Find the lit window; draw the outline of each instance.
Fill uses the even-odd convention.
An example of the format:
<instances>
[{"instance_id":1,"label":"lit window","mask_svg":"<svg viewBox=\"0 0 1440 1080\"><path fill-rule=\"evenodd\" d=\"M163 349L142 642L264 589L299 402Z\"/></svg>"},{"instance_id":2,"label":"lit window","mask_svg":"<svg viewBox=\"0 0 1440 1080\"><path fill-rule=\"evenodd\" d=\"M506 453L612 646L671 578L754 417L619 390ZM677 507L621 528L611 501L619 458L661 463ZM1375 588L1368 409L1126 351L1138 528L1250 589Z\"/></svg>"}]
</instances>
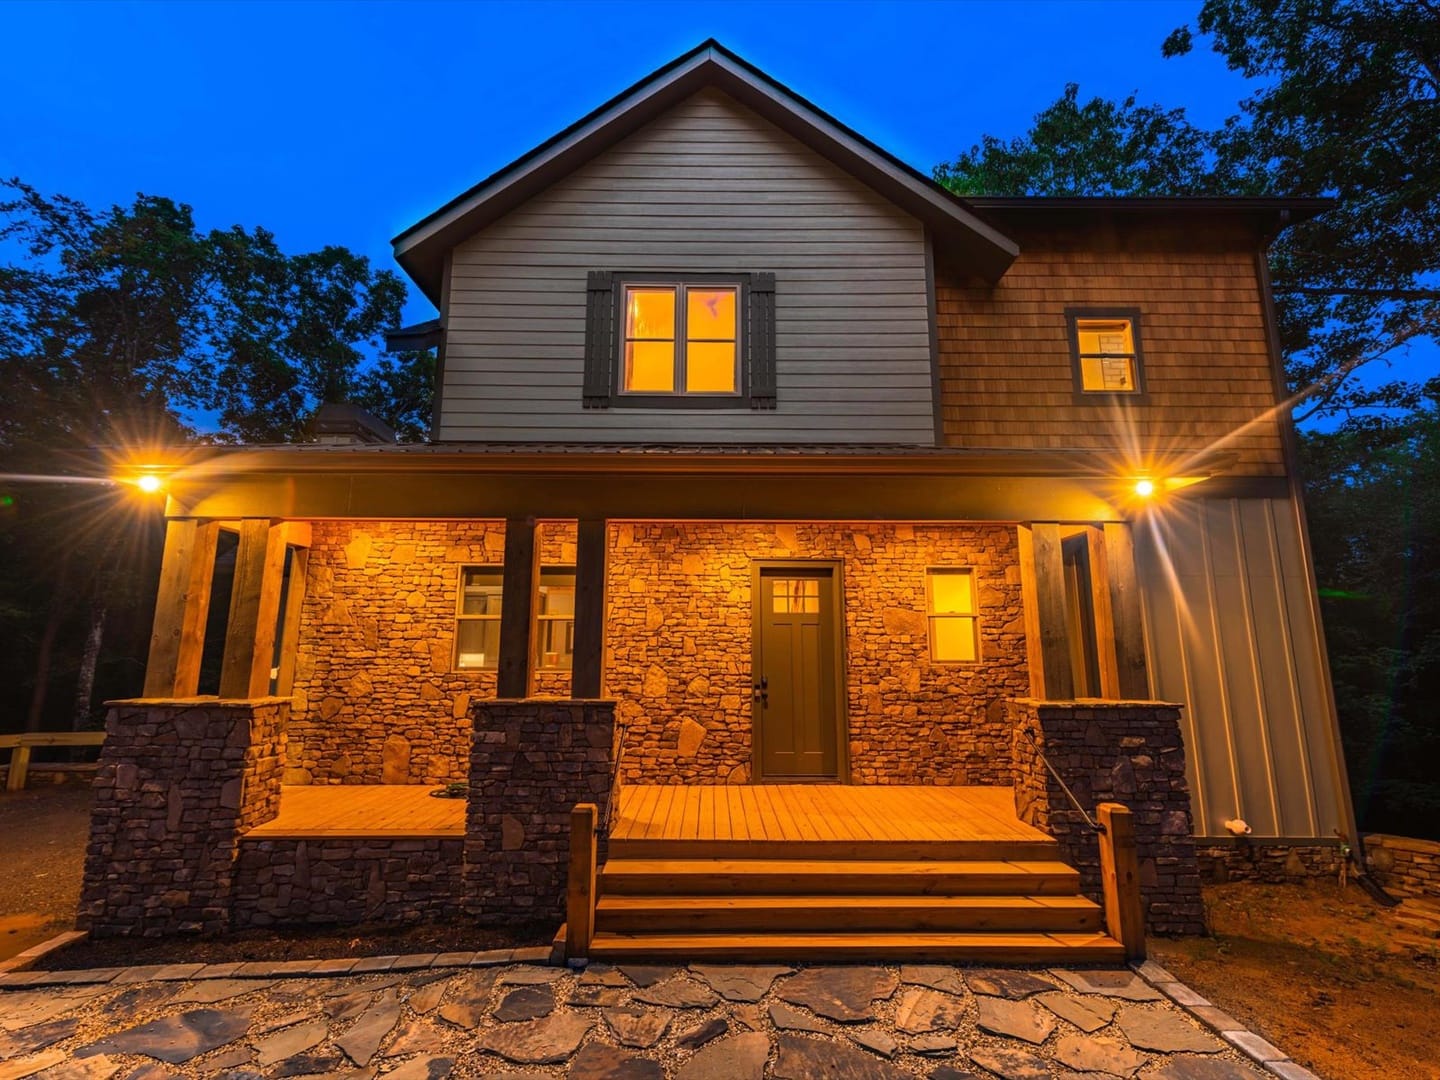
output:
<instances>
[{"instance_id":1,"label":"lit window","mask_svg":"<svg viewBox=\"0 0 1440 1080\"><path fill-rule=\"evenodd\" d=\"M495 669L498 665L503 572L500 568L469 567L462 569L457 612L455 666L459 669ZM575 579L573 569L543 569L541 575L536 614L536 669L570 670L573 658Z\"/></svg>"},{"instance_id":2,"label":"lit window","mask_svg":"<svg viewBox=\"0 0 1440 1080\"><path fill-rule=\"evenodd\" d=\"M1072 348L1080 390L1085 393L1123 394L1136 393L1140 390L1140 353L1138 345L1138 316L1133 313L1124 315L1095 312L1086 313L1072 312L1070 316Z\"/></svg>"},{"instance_id":3,"label":"lit window","mask_svg":"<svg viewBox=\"0 0 1440 1080\"><path fill-rule=\"evenodd\" d=\"M927 610L931 659L940 662L972 662L978 659L978 620L973 570L967 569L946 569L927 570Z\"/></svg>"},{"instance_id":4,"label":"lit window","mask_svg":"<svg viewBox=\"0 0 1440 1080\"><path fill-rule=\"evenodd\" d=\"M571 670L573 657L575 602L575 576L572 571L542 571L537 610L537 625L536 668L542 670Z\"/></svg>"},{"instance_id":5,"label":"lit window","mask_svg":"<svg viewBox=\"0 0 1440 1080\"><path fill-rule=\"evenodd\" d=\"M738 333L739 287L731 285L665 285L637 284L624 286L624 334L620 390L625 394L668 395L735 395L739 394Z\"/></svg>"},{"instance_id":6,"label":"lit window","mask_svg":"<svg viewBox=\"0 0 1440 1080\"><path fill-rule=\"evenodd\" d=\"M497 568L464 568L461 572L460 591L457 614L455 668L460 669L494 669L498 663L502 585L502 571Z\"/></svg>"}]
</instances>

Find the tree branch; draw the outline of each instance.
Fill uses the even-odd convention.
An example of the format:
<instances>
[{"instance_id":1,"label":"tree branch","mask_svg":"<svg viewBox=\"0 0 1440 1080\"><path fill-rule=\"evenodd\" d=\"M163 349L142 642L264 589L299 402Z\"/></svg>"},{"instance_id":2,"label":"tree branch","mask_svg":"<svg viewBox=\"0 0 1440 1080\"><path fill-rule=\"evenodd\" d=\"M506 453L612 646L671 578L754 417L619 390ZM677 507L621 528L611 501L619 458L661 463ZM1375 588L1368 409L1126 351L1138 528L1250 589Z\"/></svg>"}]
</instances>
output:
<instances>
[{"instance_id":1,"label":"tree branch","mask_svg":"<svg viewBox=\"0 0 1440 1080\"><path fill-rule=\"evenodd\" d=\"M1397 300L1440 300L1440 289L1401 289L1358 287L1348 288L1342 287L1294 286L1277 284L1272 286L1272 291L1277 294L1320 296L1361 296Z\"/></svg>"}]
</instances>

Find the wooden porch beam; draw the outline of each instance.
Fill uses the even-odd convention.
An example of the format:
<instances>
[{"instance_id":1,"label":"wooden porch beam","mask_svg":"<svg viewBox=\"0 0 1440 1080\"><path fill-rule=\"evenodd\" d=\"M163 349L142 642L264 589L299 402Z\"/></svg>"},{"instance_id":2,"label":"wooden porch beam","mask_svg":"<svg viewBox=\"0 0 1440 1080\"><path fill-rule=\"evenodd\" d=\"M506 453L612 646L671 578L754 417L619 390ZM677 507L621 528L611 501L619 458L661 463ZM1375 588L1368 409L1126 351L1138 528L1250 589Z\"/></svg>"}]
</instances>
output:
<instances>
[{"instance_id":1,"label":"wooden porch beam","mask_svg":"<svg viewBox=\"0 0 1440 1080\"><path fill-rule=\"evenodd\" d=\"M219 523L179 519L168 522L144 685L144 696L156 698L190 697L197 692L205 626L208 615Z\"/></svg>"},{"instance_id":2,"label":"wooden porch beam","mask_svg":"<svg viewBox=\"0 0 1440 1080\"><path fill-rule=\"evenodd\" d=\"M1117 696L1124 700L1148 700L1151 696L1146 662L1143 627L1143 617L1139 581L1130 526L1124 523L1106 523L1103 527L1104 553L1108 580L1109 598L1116 658Z\"/></svg>"},{"instance_id":3,"label":"wooden porch beam","mask_svg":"<svg viewBox=\"0 0 1440 1080\"><path fill-rule=\"evenodd\" d=\"M606 550L607 529L605 520L587 519L578 522L577 529L575 614L571 696L578 699L599 698L603 691L603 674Z\"/></svg>"},{"instance_id":4,"label":"wooden porch beam","mask_svg":"<svg viewBox=\"0 0 1440 1080\"><path fill-rule=\"evenodd\" d=\"M496 696L501 699L517 699L532 696L534 688L534 655L536 603L540 571L537 528L534 518L506 520L500 626L500 648L498 662Z\"/></svg>"},{"instance_id":5,"label":"wooden porch beam","mask_svg":"<svg viewBox=\"0 0 1440 1080\"><path fill-rule=\"evenodd\" d=\"M241 520L219 691L221 699L239 699L263 697L269 694L286 546L284 528L262 517Z\"/></svg>"},{"instance_id":6,"label":"wooden porch beam","mask_svg":"<svg viewBox=\"0 0 1440 1080\"><path fill-rule=\"evenodd\" d=\"M1022 561L1022 585L1028 577L1029 587L1024 590L1027 609L1027 639L1033 633L1035 640L1031 648L1032 663L1039 660L1039 680L1032 667L1032 692L1038 689L1040 700L1070 700L1074 698L1074 679L1071 667L1068 635L1069 627L1065 594L1065 578L1060 526L1055 523L1033 523L1028 527L1030 558Z\"/></svg>"}]
</instances>

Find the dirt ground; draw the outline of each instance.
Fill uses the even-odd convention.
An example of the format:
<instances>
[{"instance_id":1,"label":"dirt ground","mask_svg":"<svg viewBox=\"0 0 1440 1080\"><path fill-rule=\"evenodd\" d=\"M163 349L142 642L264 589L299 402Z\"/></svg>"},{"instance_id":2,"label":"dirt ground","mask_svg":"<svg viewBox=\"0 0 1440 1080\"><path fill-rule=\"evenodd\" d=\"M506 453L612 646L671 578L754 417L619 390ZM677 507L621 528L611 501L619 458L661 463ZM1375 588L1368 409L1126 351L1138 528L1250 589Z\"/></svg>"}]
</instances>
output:
<instances>
[{"instance_id":1,"label":"dirt ground","mask_svg":"<svg viewBox=\"0 0 1440 1080\"><path fill-rule=\"evenodd\" d=\"M15 793L0 791L0 887L0 961L10 957L72 927L78 901L91 799L89 784L42 784Z\"/></svg>"},{"instance_id":2,"label":"dirt ground","mask_svg":"<svg viewBox=\"0 0 1440 1080\"><path fill-rule=\"evenodd\" d=\"M1327 880L1274 886L1234 883L1205 889L1213 938L1151 941L1151 956L1176 976L1327 1080L1440 1080L1440 940L1402 928L1393 915L1352 883L1342 891L1336 882Z\"/></svg>"}]
</instances>

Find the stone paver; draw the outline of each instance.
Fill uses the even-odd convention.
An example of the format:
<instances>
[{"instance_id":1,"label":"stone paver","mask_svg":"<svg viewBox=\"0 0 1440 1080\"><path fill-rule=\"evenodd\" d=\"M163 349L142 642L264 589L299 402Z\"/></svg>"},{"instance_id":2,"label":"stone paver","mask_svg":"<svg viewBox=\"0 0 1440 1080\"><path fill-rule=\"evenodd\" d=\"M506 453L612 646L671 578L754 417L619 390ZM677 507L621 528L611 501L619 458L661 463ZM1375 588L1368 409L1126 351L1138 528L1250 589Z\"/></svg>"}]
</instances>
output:
<instances>
[{"instance_id":1,"label":"stone paver","mask_svg":"<svg viewBox=\"0 0 1440 1080\"><path fill-rule=\"evenodd\" d=\"M963 1000L952 995L928 988L912 989L903 991L898 1002L894 1019L895 1028L904 1033L916 1035L937 1031L951 1030L958 1026L965 1009Z\"/></svg>"},{"instance_id":2,"label":"stone paver","mask_svg":"<svg viewBox=\"0 0 1440 1080\"><path fill-rule=\"evenodd\" d=\"M762 1033L745 1033L713 1042L697 1051L676 1073L676 1080L762 1080L770 1049L769 1038Z\"/></svg>"},{"instance_id":3,"label":"stone paver","mask_svg":"<svg viewBox=\"0 0 1440 1080\"><path fill-rule=\"evenodd\" d=\"M1018 1000L1033 994L1055 989L1055 983L1023 970L986 968L965 970L965 978L970 990L977 994Z\"/></svg>"},{"instance_id":4,"label":"stone paver","mask_svg":"<svg viewBox=\"0 0 1440 1080\"><path fill-rule=\"evenodd\" d=\"M795 969L787 966L748 966L691 964L689 970L702 979L717 993L726 1000L738 1002L757 1002L762 999L777 978L794 973Z\"/></svg>"},{"instance_id":5,"label":"stone paver","mask_svg":"<svg viewBox=\"0 0 1440 1080\"><path fill-rule=\"evenodd\" d=\"M891 997L897 985L897 977L881 967L816 967L805 971L781 983L778 993L782 1000L808 1008L817 1014L842 1023L864 1022L875 1018L874 1001Z\"/></svg>"},{"instance_id":6,"label":"stone paver","mask_svg":"<svg viewBox=\"0 0 1440 1080\"><path fill-rule=\"evenodd\" d=\"M1035 1045L1043 1044L1057 1026L1057 1021L1049 1014L1026 1001L992 997L978 997L977 1027L988 1033L1019 1039Z\"/></svg>"},{"instance_id":7,"label":"stone paver","mask_svg":"<svg viewBox=\"0 0 1440 1080\"><path fill-rule=\"evenodd\" d=\"M783 1034L778 1041L778 1057L771 1074L779 1080L815 1080L822 1077L826 1080L900 1080L913 1075L894 1064L856 1047L837 1041L827 1041L794 1034Z\"/></svg>"},{"instance_id":8,"label":"stone paver","mask_svg":"<svg viewBox=\"0 0 1440 1080\"><path fill-rule=\"evenodd\" d=\"M1315 1080L1311 1074L1160 968L1055 970L1047 972L935 964L826 966L597 964L580 971L541 965L534 949L458 955L448 968L431 954L346 961L350 975L325 962L160 965L103 972L26 973L26 979L0 981L0 1080L174 1080L182 1075L230 1080L306 1077L322 1080L440 1080L443 1076L522 1079L561 1074L582 1080L748 1080L822 1077L826 1080L1203 1080Z\"/></svg>"}]
</instances>

